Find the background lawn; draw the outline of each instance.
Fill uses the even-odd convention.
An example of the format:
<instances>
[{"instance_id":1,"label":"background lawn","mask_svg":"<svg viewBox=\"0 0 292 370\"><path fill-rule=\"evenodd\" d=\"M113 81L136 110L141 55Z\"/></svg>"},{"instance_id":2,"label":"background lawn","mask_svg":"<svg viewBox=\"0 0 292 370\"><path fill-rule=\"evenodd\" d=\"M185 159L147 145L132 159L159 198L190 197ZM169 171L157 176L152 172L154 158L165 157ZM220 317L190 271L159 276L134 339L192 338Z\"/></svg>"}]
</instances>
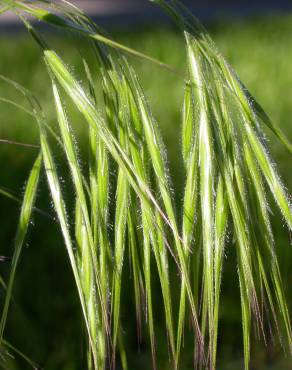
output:
<instances>
[{"instance_id":1,"label":"background lawn","mask_svg":"<svg viewBox=\"0 0 292 370\"><path fill-rule=\"evenodd\" d=\"M18 271L15 286L13 303L5 336L46 369L75 370L83 368L81 362L85 357L81 337L83 329L80 318L79 305L66 253L56 225L52 221L36 214ZM275 18L269 17L251 20L218 22L208 27L219 48L238 73L243 81L270 115L273 121L292 139L292 16L283 16ZM137 71L156 118L165 138L174 190L178 205L182 197L183 175L180 154L180 133L183 80L146 62L130 59ZM49 81L37 46L26 34L0 35L0 73L22 84L35 93L40 100L50 123L54 128L55 120L51 92L48 88ZM219 364L224 370L242 368L241 325L241 316L236 275L236 263L233 250L229 250L223 279L223 296L221 314L221 329L219 337ZM185 51L181 36L174 29L155 26L133 32L113 32L114 37L119 41L153 56L183 71L185 67ZM20 196L36 150L19 147L0 143L1 173L0 187L7 188ZM29 116L0 101L0 138L38 144L38 134L36 126ZM292 253L286 231L280 215L276 213L273 218L282 274L292 313ZM87 44L81 39L50 34L51 43L74 69L76 75L82 77L82 64L80 55L91 57ZM1 222L0 235L1 255L11 255L19 209L18 205L1 196L0 217ZM253 369L268 369L291 370L291 359L284 359L279 348L266 348L255 340L252 346ZM149 369L151 359L146 344L142 344L139 354L135 338L135 327L127 329L128 350L134 354L130 358L130 369ZM272 154L278 164L284 182L291 190L292 180L291 157L267 131ZM83 122L77 112L71 112L76 136L83 142L81 154L86 150L86 137L82 133ZM48 199L46 183L43 175L38 206L52 213ZM0 82L0 97L24 102L5 84ZM186 338L184 369L192 369L191 345ZM0 264L0 274L7 278L10 264ZM160 369L168 369L167 354L162 352ZM158 349L160 354L159 341L164 339L164 333L157 323ZM58 154L60 161L59 169L62 174L62 155ZM25 364L20 364L15 369L25 369ZM63 184L70 193L71 184ZM127 309L124 313L124 320L127 321ZM129 299L129 307L134 303Z\"/></svg>"}]
</instances>

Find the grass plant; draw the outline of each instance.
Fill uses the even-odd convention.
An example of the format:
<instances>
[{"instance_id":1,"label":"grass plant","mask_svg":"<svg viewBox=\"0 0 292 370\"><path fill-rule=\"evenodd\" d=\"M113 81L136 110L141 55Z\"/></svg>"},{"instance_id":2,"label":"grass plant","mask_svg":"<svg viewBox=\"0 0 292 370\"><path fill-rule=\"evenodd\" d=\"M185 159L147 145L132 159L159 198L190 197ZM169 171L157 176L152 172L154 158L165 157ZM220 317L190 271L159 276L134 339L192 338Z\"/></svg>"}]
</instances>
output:
<instances>
[{"instance_id":1,"label":"grass plant","mask_svg":"<svg viewBox=\"0 0 292 370\"><path fill-rule=\"evenodd\" d=\"M186 322L191 321L195 350L195 364L205 369L216 370L219 315L225 249L233 247L236 251L241 303L245 370L249 369L251 325L254 321L257 332L266 340L265 323L271 316L271 324L290 354L292 350L291 325L277 258L266 192L270 192L275 199L274 207L280 210L289 230L292 226L292 217L290 200L269 154L262 127L268 127L291 154L292 146L279 129L275 126L220 53L204 28L183 5L175 1L154 0L174 19L184 38L188 69L185 75L151 57L114 42L80 10L66 1L59 2L2 0L1 12L11 9L18 15L39 46L51 83L59 132L52 131L36 98L22 87L8 80L28 100L29 108L13 103L18 108L29 110L38 124L41 151L30 174L23 202L15 246L15 252L0 325L0 342L4 344L3 336L17 265L33 208L40 168L42 162L59 224L68 254L80 301L86 332L89 369L102 370L116 365L117 355L123 369L127 369L127 348L124 342L122 319L124 267L128 256L133 276L133 293L136 306L137 333L141 338L145 312L154 369L157 367L156 348L154 296L161 295L171 362L174 369L179 369ZM167 149L138 77L124 54L134 56L173 72L185 81L181 138L181 157L185 172L183 202L177 210L168 164ZM80 82L69 67L28 19L28 15L60 29L79 34L90 42L95 61L92 66L84 57L84 81ZM54 154L52 139L57 140L65 157L75 195L73 215L67 212L66 198ZM88 160L85 166L80 164L78 138L74 137L70 115L65 111L67 105L79 111L88 136ZM158 277L161 292L153 291L153 275ZM171 291L174 285L179 292L178 297ZM227 233L232 235L232 242L227 242ZM74 230L69 226L74 219Z\"/></svg>"}]
</instances>

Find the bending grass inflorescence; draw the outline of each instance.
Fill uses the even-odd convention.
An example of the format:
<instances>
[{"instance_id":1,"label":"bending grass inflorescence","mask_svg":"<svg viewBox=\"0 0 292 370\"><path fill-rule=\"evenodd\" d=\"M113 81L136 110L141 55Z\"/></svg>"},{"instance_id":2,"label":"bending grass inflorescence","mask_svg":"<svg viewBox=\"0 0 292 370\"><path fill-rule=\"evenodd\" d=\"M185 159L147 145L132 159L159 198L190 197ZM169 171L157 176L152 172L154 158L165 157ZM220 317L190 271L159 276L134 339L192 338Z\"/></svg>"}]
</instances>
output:
<instances>
[{"instance_id":1,"label":"bending grass inflorescence","mask_svg":"<svg viewBox=\"0 0 292 370\"><path fill-rule=\"evenodd\" d=\"M115 364L118 352L123 369L127 369L127 353L124 341L121 314L123 303L123 275L125 260L128 253L133 277L133 292L135 304L138 336L142 336L142 312L145 307L153 365L156 369L155 312L153 306L154 286L152 276L157 273L164 310L165 324L173 368L179 369L186 320L190 317L194 334L196 362L210 370L216 370L218 331L221 289L227 229L232 232L236 250L241 302L245 370L249 369L251 324L253 317L259 330L265 338L262 305L272 314L275 330L281 333L284 342L292 352L291 325L276 254L266 193L268 187L290 230L292 226L291 204L276 169L271 163L263 133L263 126L267 126L291 153L291 145L244 86L220 53L204 28L183 5L176 1L155 0L174 20L181 30L185 41L188 70L185 77L185 96L183 106L182 139L182 156L186 174L182 210L176 210L167 163L167 151L155 120L135 72L124 55L126 53L155 63L160 67L172 70L169 66L113 41L83 13L67 1L54 2L40 1L29 3L13 0L2 0L1 13L10 8L20 17L39 46L51 80L60 137L59 142L65 155L75 191L75 214L74 237L69 227L64 196L48 136L51 132L36 99L24 89L14 84L28 99L39 126L41 153L31 173L24 199L15 251L0 328L2 340L17 263L33 206L41 160L44 165L50 191L72 268L79 296L87 333L89 369L101 370ZM94 67L84 60L86 90L60 57L26 18L27 15L68 31L79 33L90 41L95 58ZM89 159L86 175L78 159L78 141L73 136L70 119L65 110L65 97L82 115L88 134ZM109 188L115 190L113 231L108 226L110 209ZM177 303L170 288L174 281L181 293ZM109 173L112 161L116 170L116 179ZM179 280L173 272L172 264L179 273ZM98 75L98 86L94 81L92 74Z\"/></svg>"}]
</instances>

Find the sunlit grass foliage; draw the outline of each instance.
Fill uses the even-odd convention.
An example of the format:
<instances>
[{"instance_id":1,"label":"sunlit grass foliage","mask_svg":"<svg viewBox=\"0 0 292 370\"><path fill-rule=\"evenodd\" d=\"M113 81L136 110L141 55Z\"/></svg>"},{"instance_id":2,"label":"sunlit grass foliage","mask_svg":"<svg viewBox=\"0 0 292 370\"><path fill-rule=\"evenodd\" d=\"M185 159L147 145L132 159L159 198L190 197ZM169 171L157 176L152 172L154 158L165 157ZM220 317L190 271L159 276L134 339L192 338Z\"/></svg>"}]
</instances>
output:
<instances>
[{"instance_id":1,"label":"sunlit grass foliage","mask_svg":"<svg viewBox=\"0 0 292 370\"><path fill-rule=\"evenodd\" d=\"M219 311L226 247L236 250L241 306L245 368L249 369L251 326L266 342L268 334L265 329L267 319L271 328L279 337L283 346L290 352L292 348L291 326L278 263L270 217L271 209L278 207L287 226L291 231L292 219L290 200L269 153L262 127L269 129L291 154L291 144L255 100L217 49L207 32L179 2L156 1L173 19L181 31L186 50L187 72L178 71L158 60L114 42L80 10L64 1L51 3L44 1L29 2L2 0L2 10L11 9L18 15L38 45L48 73L55 109L58 131L51 128L35 95L13 82L3 78L27 99L29 107L15 107L29 112L38 124L41 152L30 175L25 193L15 246L15 253L1 321L0 332L2 342L16 268L35 199L41 160L47 179L48 185L74 276L82 310L88 347L88 368L101 370L116 364L117 354L123 367L127 369L127 354L120 311L124 303L123 273L125 264L130 261L133 285L132 290L136 307L137 335L143 337L146 319L154 369L156 365L155 300L159 293L162 300L170 359L173 369L180 368L181 354L186 323L190 322L194 340L194 362L200 367L212 370L216 369ZM136 73L124 54L152 63L175 75L178 80L185 79L185 95L182 104L182 122L177 141L184 173L182 203L177 208L168 164L168 151ZM80 81L53 48L28 20L27 15L74 34L78 33L89 41L95 60L90 64L84 56L84 80ZM54 154L56 146L60 147L66 159L71 182L75 192L74 212L67 212L66 195ZM79 111L88 136L88 160L84 166L79 157L79 138L74 136L69 112L73 109ZM158 276L160 291L153 290L153 274ZM268 205L267 193L274 197L274 205Z\"/></svg>"}]
</instances>

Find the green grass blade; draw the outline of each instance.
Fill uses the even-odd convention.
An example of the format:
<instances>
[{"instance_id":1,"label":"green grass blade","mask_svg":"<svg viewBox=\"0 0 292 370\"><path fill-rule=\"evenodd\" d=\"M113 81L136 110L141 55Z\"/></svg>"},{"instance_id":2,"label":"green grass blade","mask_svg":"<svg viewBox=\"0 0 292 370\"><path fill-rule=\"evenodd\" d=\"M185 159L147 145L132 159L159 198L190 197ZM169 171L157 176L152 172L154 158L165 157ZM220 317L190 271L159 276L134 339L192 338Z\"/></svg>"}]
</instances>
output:
<instances>
[{"instance_id":1,"label":"green grass blade","mask_svg":"<svg viewBox=\"0 0 292 370\"><path fill-rule=\"evenodd\" d=\"M141 124L141 128L145 136L145 141L156 177L160 194L163 201L165 211L168 219L167 223L168 223L173 233L175 244L175 254L177 254L179 267L182 275L183 281L185 283L189 301L190 303L197 337L199 344L202 348L202 342L197 317L196 308L188 274L187 264L185 258L183 247L183 242L179 234L171 193L170 186L168 183L168 171L166 165L164 155L164 146L157 127L156 122L155 123L146 101L141 87L134 72L130 69L128 69L129 77L131 82L131 86L134 90L135 102L137 106Z\"/></svg>"},{"instance_id":2,"label":"green grass blade","mask_svg":"<svg viewBox=\"0 0 292 370\"><path fill-rule=\"evenodd\" d=\"M291 143L284 134L279 127L277 127L260 105L256 100L249 92L241 82L242 87L246 94L252 110L254 110L254 111L256 115L272 132L287 149L291 154L292 152L292 145Z\"/></svg>"},{"instance_id":3,"label":"green grass blade","mask_svg":"<svg viewBox=\"0 0 292 370\"><path fill-rule=\"evenodd\" d=\"M128 218L127 222L128 228L127 227L128 233L129 245L131 257L131 263L133 278L134 289L135 299L136 313L137 331L138 343L140 344L142 340L142 324L141 320L143 299L144 294L143 289L141 266L138 237L137 235L139 222L137 218L137 213L133 211L137 209L137 204L134 193L132 194L130 202L131 202L132 207L129 207Z\"/></svg>"},{"instance_id":4,"label":"green grass blade","mask_svg":"<svg viewBox=\"0 0 292 370\"><path fill-rule=\"evenodd\" d=\"M214 337L213 333L214 311L214 246L214 202L213 191L214 185L213 181L215 173L213 163L213 148L208 109L206 92L203 79L203 67L199 61L198 49L190 41L187 37L189 66L192 83L197 87L197 91L199 111L199 130L198 134L199 138L199 157L200 169L199 173L202 221L203 249L203 255L204 265L203 272L204 278L203 311L206 311L206 316L208 320L209 336L210 353L213 353L214 344L213 341ZM204 335L204 324L202 330Z\"/></svg>"},{"instance_id":5,"label":"green grass blade","mask_svg":"<svg viewBox=\"0 0 292 370\"><path fill-rule=\"evenodd\" d=\"M259 260L260 268L262 272L266 290L269 301L274 317L277 326L278 321L284 323L284 328L289 345L290 351L292 342L291 326L287 304L285 297L275 249L274 246L274 239L270 222L268 207L263 184L262 177L252 151L247 143L244 145L244 153L248 171L252 180L253 192L255 194L253 203L255 207L254 212L254 219L253 224L258 226L257 237L262 250L257 253L259 254L263 254L265 258L263 261L260 255ZM273 288L271 291L266 277L265 266L272 279ZM275 310L276 306L272 298L272 290L276 297L280 314L276 315Z\"/></svg>"},{"instance_id":6,"label":"green grass blade","mask_svg":"<svg viewBox=\"0 0 292 370\"><path fill-rule=\"evenodd\" d=\"M185 90L183 110L183 114L182 135L182 149L184 162L187 163L191 152L192 152L192 147L194 139L194 124L195 116L194 107L193 94L193 90L190 85L186 85Z\"/></svg>"},{"instance_id":7,"label":"green grass blade","mask_svg":"<svg viewBox=\"0 0 292 370\"><path fill-rule=\"evenodd\" d=\"M56 85L53 83L53 90L58 118L59 125L63 141L64 148L68 161L72 176L72 178L76 191L78 202L79 202L82 214L82 218L86 231L86 236L87 248L89 249L88 253L91 257L91 261L93 272L93 276L97 284L92 289L97 290L103 315L103 322L108 330L106 302L106 294L102 287L102 272L99 268L96 250L94 242L93 233L91 226L89 212L87 205L87 200L83 186L81 170L78 161L77 156L69 126ZM106 334L102 328L98 328L98 335L100 338L99 344L95 350L99 359L99 364L104 369L105 351L105 338ZM90 321L98 322L94 312L90 311L95 317ZM95 342L98 340L93 338ZM96 330L94 329L95 334Z\"/></svg>"},{"instance_id":8,"label":"green grass blade","mask_svg":"<svg viewBox=\"0 0 292 370\"><path fill-rule=\"evenodd\" d=\"M147 221L144 225L143 229L144 233L148 233L151 243L159 276L163 299L165 312L166 325L171 352L175 360L175 345L172 312L172 301L169 286L168 264L167 249L165 245L165 234L163 224L160 213L156 211L156 216L154 220L151 214L151 210L147 211L148 205L144 203L141 203L142 213ZM150 178L147 169L148 165L144 162L147 156L147 145L139 140L141 147L140 151L137 153L137 148L133 142L133 138L136 136L132 126L128 124L127 128L130 139L130 147L132 150L133 160L136 170L145 181L150 182ZM125 104L129 104L129 115L132 119L132 121L139 131L138 130L138 135L143 136L143 123L138 107L134 98L129 80L125 80L120 93L120 97L124 95L126 99ZM136 138L134 142L138 142Z\"/></svg>"},{"instance_id":9,"label":"green grass blade","mask_svg":"<svg viewBox=\"0 0 292 370\"><path fill-rule=\"evenodd\" d=\"M154 370L156 370L156 346L154 325L153 310L152 298L151 269L151 247L148 229L147 218L144 211L142 215L143 237L143 264L145 284L145 288L147 311L147 321L149 330L151 347L153 366Z\"/></svg>"},{"instance_id":10,"label":"green grass blade","mask_svg":"<svg viewBox=\"0 0 292 370\"><path fill-rule=\"evenodd\" d=\"M106 365L106 356L105 339L103 329L103 324L102 320L103 316L98 297L96 286L96 281L93 268L90 250L88 247L89 244L87 231L79 199L76 200L75 221L75 233L78 249L78 267L83 291L86 298L86 307L91 335L96 345L95 353L94 355L89 346L88 357L88 367L93 368L104 369ZM95 356L97 360L97 364L92 363Z\"/></svg>"},{"instance_id":11,"label":"green grass blade","mask_svg":"<svg viewBox=\"0 0 292 370\"><path fill-rule=\"evenodd\" d=\"M156 65L161 68L166 70L176 75L181 76L180 72L176 70L171 66L143 53L121 44L99 33L95 33L88 29L71 22L69 20L43 8L29 5L19 1L12 1L12 7L23 11L39 20L54 26L60 27L65 29L83 34L89 38L102 43L106 45L119 51Z\"/></svg>"},{"instance_id":12,"label":"green grass blade","mask_svg":"<svg viewBox=\"0 0 292 370\"><path fill-rule=\"evenodd\" d=\"M276 170L271 162L263 145L260 140L255 134L253 130L245 120L247 136L255 156L263 174L278 205L289 228L292 229L292 213L291 206L285 191L282 185Z\"/></svg>"},{"instance_id":13,"label":"green grass blade","mask_svg":"<svg viewBox=\"0 0 292 370\"><path fill-rule=\"evenodd\" d=\"M24 242L31 219L33 208L34 203L37 191L40 172L42 160L42 156L43 155L39 154L34 164L29 177L26 187L21 209L20 217L17 230L12 261L11 265L11 269L9 279L7 286L6 294L2 313L1 317L0 328L0 342L2 341L8 313L10 303L11 299L13 286L21 252L23 247Z\"/></svg>"},{"instance_id":14,"label":"green grass blade","mask_svg":"<svg viewBox=\"0 0 292 370\"><path fill-rule=\"evenodd\" d=\"M22 201L19 197L15 196L12 192L4 188L0 187L0 194L20 204L22 203Z\"/></svg>"},{"instance_id":15,"label":"green grass blade","mask_svg":"<svg viewBox=\"0 0 292 370\"><path fill-rule=\"evenodd\" d=\"M215 235L214 258L214 288L215 292L214 305L214 344L211 355L211 367L215 369L216 367L217 349L218 329L219 317L219 313L221 290L221 285L223 266L224 252L226 233L228 218L228 202L227 197L224 186L224 181L220 175L218 182L216 197L215 216Z\"/></svg>"},{"instance_id":16,"label":"green grass blade","mask_svg":"<svg viewBox=\"0 0 292 370\"><path fill-rule=\"evenodd\" d=\"M122 274L126 239L125 241L128 210L129 194L129 188L127 178L123 170L119 170L118 177L116 195L115 231L115 250L114 263L113 286L113 319L114 323L113 332L113 339L114 353L117 342L120 317L120 306L121 292ZM122 122L119 131L119 136L120 142L127 152L127 138L124 131L124 122Z\"/></svg>"},{"instance_id":17,"label":"green grass blade","mask_svg":"<svg viewBox=\"0 0 292 370\"><path fill-rule=\"evenodd\" d=\"M184 248L187 262L188 262L194 241L195 243L195 249L198 249L198 245L199 241L196 234L194 235L194 227L196 220L196 213L198 213L198 209L199 181L198 183L199 175L199 162L198 139L197 131L195 133L195 140L189 159L186 163L186 170L187 176L184 194L183 213L183 220L182 231ZM183 328L185 319L186 301L186 287L184 283L182 283L181 288L180 304L178 320L177 341L177 354L179 357L183 332ZM193 133L189 132L192 136Z\"/></svg>"},{"instance_id":18,"label":"green grass blade","mask_svg":"<svg viewBox=\"0 0 292 370\"><path fill-rule=\"evenodd\" d=\"M40 140L45 170L49 186L62 233L72 269L78 293L85 322L89 338L92 351L94 354L95 346L91 335L85 300L82 288L82 282L81 282L77 264L75 259L75 255L73 245L68 227L66 210L58 177L55 165L47 137L44 125L41 119L39 120Z\"/></svg>"},{"instance_id":19,"label":"green grass blade","mask_svg":"<svg viewBox=\"0 0 292 370\"><path fill-rule=\"evenodd\" d=\"M3 339L2 341L2 345L16 354L26 362L29 366L35 370L42 370L40 366L38 365L33 361L26 355L10 343L7 340Z\"/></svg>"}]
</instances>

